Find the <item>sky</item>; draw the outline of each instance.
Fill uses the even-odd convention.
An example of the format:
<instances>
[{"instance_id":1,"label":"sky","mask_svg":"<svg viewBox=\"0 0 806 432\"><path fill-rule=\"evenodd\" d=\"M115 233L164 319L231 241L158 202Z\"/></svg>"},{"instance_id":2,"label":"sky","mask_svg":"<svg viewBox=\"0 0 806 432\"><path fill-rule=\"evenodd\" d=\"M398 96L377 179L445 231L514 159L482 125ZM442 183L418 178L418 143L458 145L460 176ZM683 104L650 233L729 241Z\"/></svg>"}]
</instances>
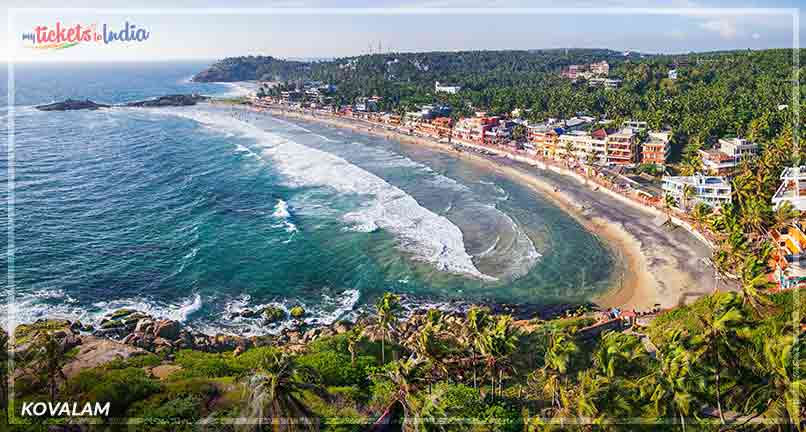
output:
<instances>
[{"instance_id":1,"label":"sky","mask_svg":"<svg viewBox=\"0 0 806 432\"><path fill-rule=\"evenodd\" d=\"M601 1L569 0L561 2L504 0L350 0L346 1L302 0L261 1L117 0L96 1L74 0L63 10L65 1L33 0L3 0L8 8L30 8L0 11L0 30L7 35L7 44L0 44L0 62L157 61L177 59L212 59L243 55L271 55L284 58L321 58L358 55L370 52L500 49L575 48L605 48L653 53L676 53L733 49L792 48L794 29L792 10L799 11L806 1L698 0L609 0ZM93 25L99 33L104 26L117 32L127 23L148 32L148 38L140 41L104 43L88 42L64 49L34 49L22 36L40 26L52 29L58 21L62 26Z\"/></svg>"}]
</instances>

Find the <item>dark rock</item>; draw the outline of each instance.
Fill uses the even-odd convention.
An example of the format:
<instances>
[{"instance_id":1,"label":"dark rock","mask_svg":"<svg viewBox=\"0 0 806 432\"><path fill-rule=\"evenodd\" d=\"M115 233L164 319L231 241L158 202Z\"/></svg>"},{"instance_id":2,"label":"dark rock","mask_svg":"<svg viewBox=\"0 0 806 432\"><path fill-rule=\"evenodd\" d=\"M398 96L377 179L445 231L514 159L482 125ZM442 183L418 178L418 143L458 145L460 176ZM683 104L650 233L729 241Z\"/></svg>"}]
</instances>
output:
<instances>
[{"instance_id":1,"label":"dark rock","mask_svg":"<svg viewBox=\"0 0 806 432\"><path fill-rule=\"evenodd\" d=\"M256 311L249 309L245 309L238 314L240 317L247 318L254 318L260 315L260 311Z\"/></svg>"},{"instance_id":2,"label":"dark rock","mask_svg":"<svg viewBox=\"0 0 806 432\"><path fill-rule=\"evenodd\" d=\"M274 306L267 306L262 310L262 314L267 324L275 323L282 320L286 318L287 314L284 310L278 307Z\"/></svg>"},{"instance_id":3,"label":"dark rock","mask_svg":"<svg viewBox=\"0 0 806 432\"><path fill-rule=\"evenodd\" d=\"M178 338L181 328L179 322L171 320L162 320L155 323L154 335L158 336L158 337L170 340L174 340Z\"/></svg>"},{"instance_id":4,"label":"dark rock","mask_svg":"<svg viewBox=\"0 0 806 432\"><path fill-rule=\"evenodd\" d=\"M35 108L42 111L56 111L79 110L96 110L100 108L107 108L111 106L109 105L96 103L87 99L88 100L80 100L68 99L64 101L41 105L36 106Z\"/></svg>"},{"instance_id":5,"label":"dark rock","mask_svg":"<svg viewBox=\"0 0 806 432\"><path fill-rule=\"evenodd\" d=\"M177 94L173 95L169 95L163 96L153 99L146 100L126 103L125 106L132 107L154 107L177 106L186 106L195 105L198 103L209 99L209 97L196 94L186 95L188 94Z\"/></svg>"}]
</instances>

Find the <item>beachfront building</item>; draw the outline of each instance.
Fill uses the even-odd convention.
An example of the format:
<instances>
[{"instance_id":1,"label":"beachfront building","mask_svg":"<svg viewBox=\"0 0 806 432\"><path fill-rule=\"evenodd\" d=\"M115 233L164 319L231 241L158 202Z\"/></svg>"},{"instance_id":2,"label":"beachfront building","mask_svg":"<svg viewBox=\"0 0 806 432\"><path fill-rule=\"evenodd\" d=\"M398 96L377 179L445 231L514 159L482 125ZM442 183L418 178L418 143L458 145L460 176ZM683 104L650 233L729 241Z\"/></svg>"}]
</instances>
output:
<instances>
[{"instance_id":1,"label":"beachfront building","mask_svg":"<svg viewBox=\"0 0 806 432\"><path fill-rule=\"evenodd\" d=\"M665 194L670 195L676 199L678 203L682 203L688 200L702 202L712 207L717 208L731 201L732 188L730 183L726 178L717 176L707 176L699 174L692 176L664 176L662 188ZM688 186L692 192L692 196L688 197L684 197L684 192Z\"/></svg>"},{"instance_id":2,"label":"beachfront building","mask_svg":"<svg viewBox=\"0 0 806 432\"><path fill-rule=\"evenodd\" d=\"M454 94L458 93L461 89L461 86L454 85L450 85L442 84L438 81L436 81L435 84L435 92L439 93L440 92Z\"/></svg>"},{"instance_id":3,"label":"beachfront building","mask_svg":"<svg viewBox=\"0 0 806 432\"><path fill-rule=\"evenodd\" d=\"M607 161L608 138L607 132L603 129L598 129L590 133L576 130L560 135L555 154L555 157L560 158L571 157L581 161L588 161L592 158L596 163L603 163Z\"/></svg>"},{"instance_id":4,"label":"beachfront building","mask_svg":"<svg viewBox=\"0 0 806 432\"><path fill-rule=\"evenodd\" d=\"M423 121L416 124L414 128L417 132L435 138L445 138L451 135L453 120L449 117L437 117L430 121Z\"/></svg>"},{"instance_id":5,"label":"beachfront building","mask_svg":"<svg viewBox=\"0 0 806 432\"><path fill-rule=\"evenodd\" d=\"M802 221L797 222L780 230L772 229L770 234L774 241L775 247L771 258L776 282L781 289L787 289L798 287L806 282L806 233L806 222Z\"/></svg>"},{"instance_id":6,"label":"beachfront building","mask_svg":"<svg viewBox=\"0 0 806 432\"><path fill-rule=\"evenodd\" d=\"M758 152L758 145L741 138L730 138L728 139L720 139L717 146L713 149L699 151L703 165L703 170L707 173L712 175L729 176L733 174L737 166L743 161L755 157Z\"/></svg>"},{"instance_id":7,"label":"beachfront building","mask_svg":"<svg viewBox=\"0 0 806 432\"><path fill-rule=\"evenodd\" d=\"M477 144L483 144L486 132L498 124L499 118L494 116L490 117L486 116L486 113L478 113L473 117L461 118L455 125L453 133L453 138L460 141L464 141Z\"/></svg>"},{"instance_id":8,"label":"beachfront building","mask_svg":"<svg viewBox=\"0 0 806 432\"><path fill-rule=\"evenodd\" d=\"M646 164L665 165L671 153L670 136L669 132L652 131L648 133L648 138L641 146L641 163Z\"/></svg>"},{"instance_id":9,"label":"beachfront building","mask_svg":"<svg viewBox=\"0 0 806 432\"><path fill-rule=\"evenodd\" d=\"M634 164L637 160L637 149L638 137L634 130L630 128L625 128L617 132L607 136L606 162L610 164L621 165L629 165Z\"/></svg>"},{"instance_id":10,"label":"beachfront building","mask_svg":"<svg viewBox=\"0 0 806 432\"><path fill-rule=\"evenodd\" d=\"M551 158L555 157L560 137L564 131L561 127L554 127L547 125L538 125L536 126L529 126L527 129L527 140L535 148L535 153L542 156Z\"/></svg>"},{"instance_id":11,"label":"beachfront building","mask_svg":"<svg viewBox=\"0 0 806 432\"><path fill-rule=\"evenodd\" d=\"M789 202L794 208L800 211L806 211L806 166L801 166L797 167L791 167L785 168L780 176L782 182L772 199L772 203L776 208L785 202Z\"/></svg>"}]
</instances>

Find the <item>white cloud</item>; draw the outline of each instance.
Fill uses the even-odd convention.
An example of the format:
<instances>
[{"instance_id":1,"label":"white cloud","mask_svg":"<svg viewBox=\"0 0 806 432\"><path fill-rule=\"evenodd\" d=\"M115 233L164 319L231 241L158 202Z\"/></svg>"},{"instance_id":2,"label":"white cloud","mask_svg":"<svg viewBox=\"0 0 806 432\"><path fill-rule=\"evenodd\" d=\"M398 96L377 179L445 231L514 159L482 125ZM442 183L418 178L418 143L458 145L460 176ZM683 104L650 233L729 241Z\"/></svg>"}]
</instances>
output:
<instances>
[{"instance_id":1,"label":"white cloud","mask_svg":"<svg viewBox=\"0 0 806 432\"><path fill-rule=\"evenodd\" d=\"M761 37L762 36L758 33L753 33L751 36L751 38L755 40L759 40Z\"/></svg>"},{"instance_id":2,"label":"white cloud","mask_svg":"<svg viewBox=\"0 0 806 432\"><path fill-rule=\"evenodd\" d=\"M710 20L700 24L700 28L709 31L718 33L721 38L728 40L735 39L739 33L736 27L736 23L732 20L724 19L719 19L715 20Z\"/></svg>"}]
</instances>

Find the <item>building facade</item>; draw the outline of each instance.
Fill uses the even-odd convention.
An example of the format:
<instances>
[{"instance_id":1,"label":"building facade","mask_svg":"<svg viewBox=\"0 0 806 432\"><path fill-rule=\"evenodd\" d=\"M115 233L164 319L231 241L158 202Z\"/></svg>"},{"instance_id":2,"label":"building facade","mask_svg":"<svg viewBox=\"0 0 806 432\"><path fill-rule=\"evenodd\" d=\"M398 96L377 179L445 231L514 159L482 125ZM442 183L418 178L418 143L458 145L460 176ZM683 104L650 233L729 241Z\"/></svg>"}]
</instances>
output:
<instances>
[{"instance_id":1,"label":"building facade","mask_svg":"<svg viewBox=\"0 0 806 432\"><path fill-rule=\"evenodd\" d=\"M731 201L732 188L730 183L726 178L715 176L694 175L694 176L664 176L662 188L665 193L672 196L681 204L688 199L704 203L712 207L717 208ZM684 192L687 186L693 191L693 196L689 198L684 198Z\"/></svg>"}]
</instances>

